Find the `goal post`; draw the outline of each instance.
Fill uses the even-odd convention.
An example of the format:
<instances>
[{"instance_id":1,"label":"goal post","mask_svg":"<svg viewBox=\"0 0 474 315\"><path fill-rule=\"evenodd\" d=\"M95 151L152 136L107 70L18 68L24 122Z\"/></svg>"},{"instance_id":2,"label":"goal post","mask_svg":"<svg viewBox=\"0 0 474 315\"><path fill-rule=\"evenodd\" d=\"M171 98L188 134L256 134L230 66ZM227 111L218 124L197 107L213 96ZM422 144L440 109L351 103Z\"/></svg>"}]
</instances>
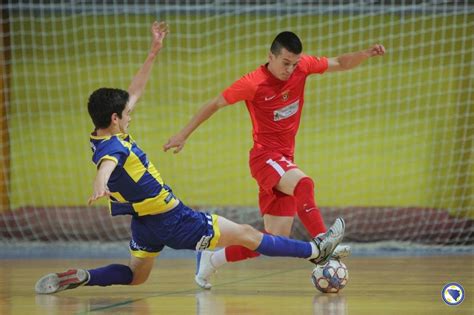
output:
<instances>
[{"instance_id":1,"label":"goal post","mask_svg":"<svg viewBox=\"0 0 474 315\"><path fill-rule=\"evenodd\" d=\"M10 88L9 79L11 77L10 54L9 28L8 19L8 11L2 8L1 12L2 16L2 20L0 24L0 33L2 34L2 38L0 41L0 118L0 138L1 142L0 161L0 213L9 210L10 201L9 203L10 163L9 138L7 113L8 109Z\"/></svg>"},{"instance_id":2,"label":"goal post","mask_svg":"<svg viewBox=\"0 0 474 315\"><path fill-rule=\"evenodd\" d=\"M179 198L196 209L216 212L236 221L260 227L262 223L258 210L257 187L249 172L247 160L251 142L251 123L244 104L239 103L221 110L193 134L180 154L163 153L161 148L170 136L177 132L206 101L220 93L235 80L266 62L271 41L280 31L291 30L302 38L304 53L329 57L367 48L376 43L384 44L387 50L385 57L371 59L352 71L311 76L306 83L305 106L296 144L296 164L316 181L316 200L328 224L339 214L347 218L347 241L366 243L381 241L407 241L415 244L472 245L474 241L474 103L473 99L474 7L469 1L379 1L255 1L209 0L150 1L82 1L8 1L3 5L0 93L1 180L0 242L117 241L129 239L128 217L111 218L104 202L92 207L86 205L95 173L87 138L93 127L86 109L88 94L100 87L126 88L148 53L151 36L149 30L153 20L167 20L171 31L158 58L146 90L134 113L129 130ZM308 236L297 220L292 234L300 239Z\"/></svg>"}]
</instances>

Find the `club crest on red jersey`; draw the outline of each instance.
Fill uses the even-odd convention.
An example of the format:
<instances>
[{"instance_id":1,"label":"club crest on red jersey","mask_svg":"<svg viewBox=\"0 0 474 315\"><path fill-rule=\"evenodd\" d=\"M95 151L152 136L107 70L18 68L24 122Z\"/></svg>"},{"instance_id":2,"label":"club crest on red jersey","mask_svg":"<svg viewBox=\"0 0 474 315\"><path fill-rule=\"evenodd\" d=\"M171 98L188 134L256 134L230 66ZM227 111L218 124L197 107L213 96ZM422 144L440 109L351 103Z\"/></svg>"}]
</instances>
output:
<instances>
[{"instance_id":1,"label":"club crest on red jersey","mask_svg":"<svg viewBox=\"0 0 474 315\"><path fill-rule=\"evenodd\" d=\"M287 90L283 92L282 91L281 97L282 95L282 101L287 101L289 97L289 92L291 91Z\"/></svg>"}]
</instances>

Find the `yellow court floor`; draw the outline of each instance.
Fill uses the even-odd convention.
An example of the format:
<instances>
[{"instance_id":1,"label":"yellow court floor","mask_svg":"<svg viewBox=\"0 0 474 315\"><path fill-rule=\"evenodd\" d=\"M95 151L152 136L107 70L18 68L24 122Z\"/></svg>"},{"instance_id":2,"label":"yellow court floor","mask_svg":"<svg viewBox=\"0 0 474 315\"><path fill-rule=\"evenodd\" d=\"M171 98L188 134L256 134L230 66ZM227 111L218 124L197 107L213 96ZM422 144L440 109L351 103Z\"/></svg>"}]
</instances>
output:
<instances>
[{"instance_id":1,"label":"yellow court floor","mask_svg":"<svg viewBox=\"0 0 474 315\"><path fill-rule=\"evenodd\" d=\"M112 263L128 263L124 261L100 260L0 260L0 315L69 314L134 314L138 315L163 314L293 314L297 315L310 314L430 314L474 314L473 296L474 290L474 277L473 256L443 257L351 257L345 260L350 276L348 286L339 294L323 294L316 291L310 281L311 265L303 260L276 258L262 258L226 265L213 278L213 290L203 291L195 286L193 279L195 265L193 259L158 259L148 282L140 286L82 287L52 295L35 295L34 288L35 281L45 273L62 271L69 267L90 268ZM441 292L446 283L459 282L465 289L465 300L459 306L448 306L442 301Z\"/></svg>"}]
</instances>

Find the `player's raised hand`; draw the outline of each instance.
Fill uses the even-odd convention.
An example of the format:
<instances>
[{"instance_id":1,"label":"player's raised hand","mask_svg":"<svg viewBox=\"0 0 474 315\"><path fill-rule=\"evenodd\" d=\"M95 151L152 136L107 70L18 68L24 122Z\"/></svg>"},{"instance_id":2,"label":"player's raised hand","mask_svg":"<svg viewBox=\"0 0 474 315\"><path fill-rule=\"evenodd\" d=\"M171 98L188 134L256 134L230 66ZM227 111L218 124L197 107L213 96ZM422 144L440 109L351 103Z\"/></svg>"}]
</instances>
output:
<instances>
[{"instance_id":1,"label":"player's raised hand","mask_svg":"<svg viewBox=\"0 0 474 315\"><path fill-rule=\"evenodd\" d=\"M160 22L156 21L152 24L151 31L153 37L152 42L152 52L156 53L161 49L163 45L163 41L167 34L168 34L169 30L167 23L162 21Z\"/></svg>"},{"instance_id":2,"label":"player's raised hand","mask_svg":"<svg viewBox=\"0 0 474 315\"><path fill-rule=\"evenodd\" d=\"M165 152L172 148L176 148L173 152L173 153L177 153L181 151L185 144L185 138L178 134L173 136L163 145L163 149Z\"/></svg>"},{"instance_id":3,"label":"player's raised hand","mask_svg":"<svg viewBox=\"0 0 474 315\"><path fill-rule=\"evenodd\" d=\"M381 56L385 54L385 49L383 45L379 44L375 44L375 45L368 49L367 52L368 53L370 57L379 56Z\"/></svg>"}]
</instances>

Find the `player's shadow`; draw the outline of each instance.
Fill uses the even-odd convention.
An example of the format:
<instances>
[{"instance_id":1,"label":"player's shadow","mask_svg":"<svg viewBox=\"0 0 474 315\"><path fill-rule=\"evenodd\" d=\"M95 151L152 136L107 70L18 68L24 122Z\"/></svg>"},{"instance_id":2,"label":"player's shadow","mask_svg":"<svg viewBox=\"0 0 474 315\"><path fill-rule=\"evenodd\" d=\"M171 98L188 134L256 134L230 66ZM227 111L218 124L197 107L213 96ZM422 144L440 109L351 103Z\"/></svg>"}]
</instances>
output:
<instances>
[{"instance_id":1,"label":"player's shadow","mask_svg":"<svg viewBox=\"0 0 474 315\"><path fill-rule=\"evenodd\" d=\"M313 301L313 315L343 315L348 314L347 309L346 298L340 293L334 294L336 293L319 293L314 296Z\"/></svg>"}]
</instances>

